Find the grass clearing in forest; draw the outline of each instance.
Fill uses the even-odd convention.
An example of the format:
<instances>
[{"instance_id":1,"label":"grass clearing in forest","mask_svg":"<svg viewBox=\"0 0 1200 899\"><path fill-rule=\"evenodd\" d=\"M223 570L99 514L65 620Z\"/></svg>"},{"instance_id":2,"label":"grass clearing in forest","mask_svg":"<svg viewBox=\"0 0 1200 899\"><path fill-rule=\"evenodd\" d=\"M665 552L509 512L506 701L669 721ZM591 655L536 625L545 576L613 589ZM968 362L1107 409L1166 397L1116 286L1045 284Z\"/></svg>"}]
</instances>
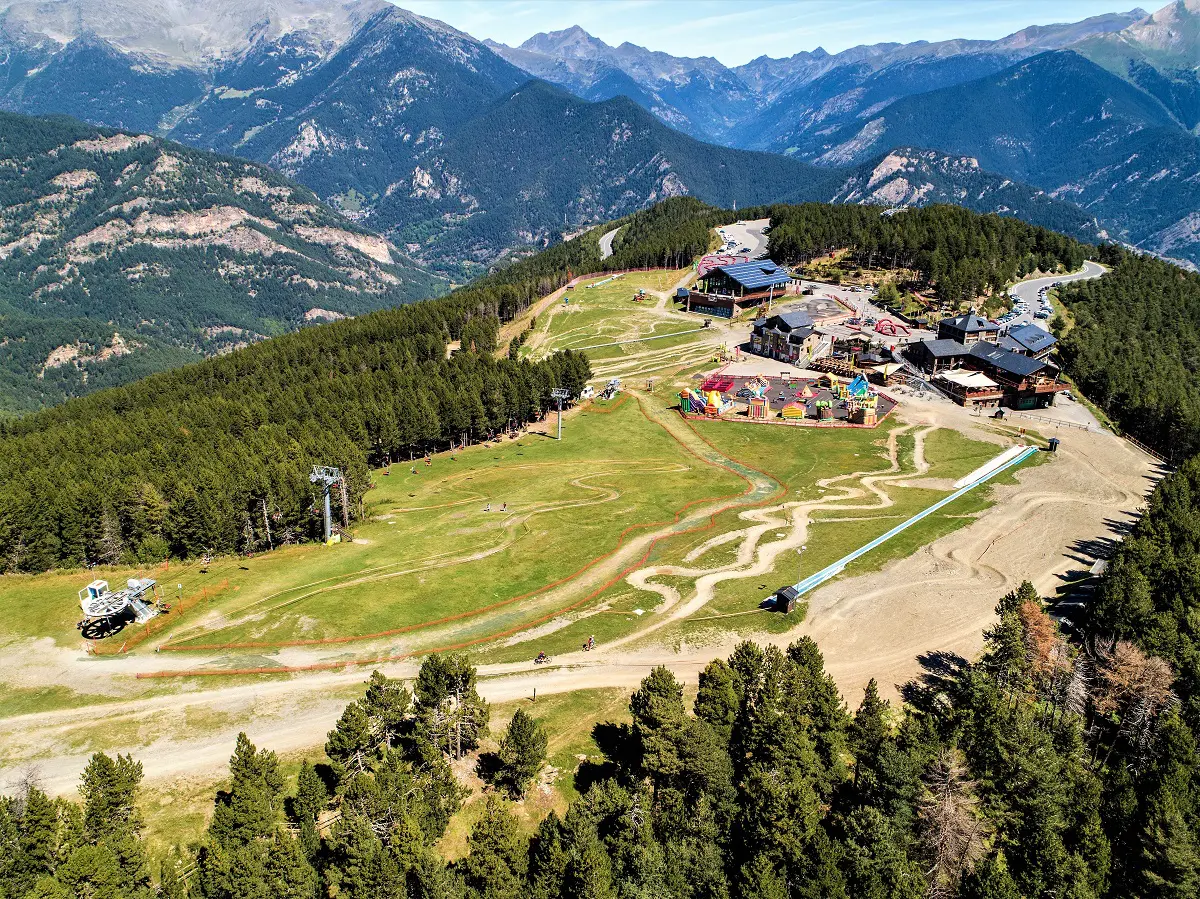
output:
<instances>
[{"instance_id":1,"label":"grass clearing in forest","mask_svg":"<svg viewBox=\"0 0 1200 899\"><path fill-rule=\"evenodd\" d=\"M603 762L603 756L593 737L593 730L597 724L620 724L632 721L628 708L631 690L607 688L570 691L493 705L490 720L491 736L481 744L481 751L495 751L512 716L518 708L540 721L548 737L546 766L522 799L507 802L524 832L532 835L543 818L552 811L564 815L568 805L580 796L576 779L582 765L585 778ZM469 797L465 805L451 820L446 833L438 844L439 851L450 860L466 855L470 830L482 815L489 793L479 789Z\"/></svg>"},{"instance_id":2,"label":"grass clearing in forest","mask_svg":"<svg viewBox=\"0 0 1200 899\"><path fill-rule=\"evenodd\" d=\"M369 635L464 615L463 624L518 624L541 610L537 603L518 602L478 617L472 613L560 581L617 546L622 530L669 520L690 500L738 493L744 486L736 476L698 461L641 412L635 399L584 409L568 417L562 442L537 433L434 458L433 466L396 464L387 476L378 471L368 501L375 517L357 528L355 542L331 547L308 545L288 547L250 559L217 559L203 575L194 564L152 574L169 588L178 577L185 593L228 580L228 589L183 617L163 639L175 645L248 647L237 644L260 643L268 650L280 643ZM20 630L11 636L52 636L63 646L78 645L76 590L97 574L76 572L22 578L0 598L0 611ZM113 570L103 574L114 584L138 572ZM37 614L18 614L18 605Z\"/></svg>"},{"instance_id":3,"label":"grass clearing in forest","mask_svg":"<svg viewBox=\"0 0 1200 899\"><path fill-rule=\"evenodd\" d=\"M554 304L539 316L538 326L525 352L538 357L563 349L586 349L589 358L602 361L653 348L663 349L690 342L696 336L682 333L700 327L702 321L699 316L686 316L673 311L673 302L668 300L664 309L657 308L661 298L649 292L639 303L632 299L639 289L665 292L687 275L688 269L628 273L615 277L607 275L588 280L565 292L564 301Z\"/></svg>"}]
</instances>

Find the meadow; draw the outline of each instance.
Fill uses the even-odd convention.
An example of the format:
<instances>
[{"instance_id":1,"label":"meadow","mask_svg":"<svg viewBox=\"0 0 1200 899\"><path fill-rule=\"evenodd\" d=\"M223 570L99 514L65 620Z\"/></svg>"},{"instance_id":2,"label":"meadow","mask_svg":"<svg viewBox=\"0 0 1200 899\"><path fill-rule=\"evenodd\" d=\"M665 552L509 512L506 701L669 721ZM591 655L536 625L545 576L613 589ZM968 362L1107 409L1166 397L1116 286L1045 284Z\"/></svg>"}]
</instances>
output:
<instances>
[{"instance_id":1,"label":"meadow","mask_svg":"<svg viewBox=\"0 0 1200 899\"><path fill-rule=\"evenodd\" d=\"M678 346L690 342L694 331L702 325L701 318L676 312L670 299L660 308L660 297L649 291L666 292L688 275L689 269L674 271L630 272L617 277L609 276L584 281L564 293L563 299L542 313L524 352L539 358L551 352L566 349L584 350L594 360L613 359L632 352ZM642 300L635 301L634 296L640 288L648 292Z\"/></svg>"}]
</instances>

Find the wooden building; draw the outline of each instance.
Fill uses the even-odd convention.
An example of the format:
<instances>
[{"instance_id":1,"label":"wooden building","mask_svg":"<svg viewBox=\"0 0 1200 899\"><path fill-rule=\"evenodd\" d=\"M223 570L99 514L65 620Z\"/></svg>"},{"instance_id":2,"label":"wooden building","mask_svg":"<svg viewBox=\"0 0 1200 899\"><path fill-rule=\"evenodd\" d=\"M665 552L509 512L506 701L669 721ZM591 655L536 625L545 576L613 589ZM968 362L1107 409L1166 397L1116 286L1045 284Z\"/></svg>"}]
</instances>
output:
<instances>
[{"instance_id":1,"label":"wooden building","mask_svg":"<svg viewBox=\"0 0 1200 899\"><path fill-rule=\"evenodd\" d=\"M955 340L967 348L981 341L993 341L999 337L999 326L973 311L956 317L944 319L938 323L938 340Z\"/></svg>"},{"instance_id":2,"label":"wooden building","mask_svg":"<svg viewBox=\"0 0 1200 899\"><path fill-rule=\"evenodd\" d=\"M1004 397L1004 391L1000 384L980 371L961 369L940 372L934 379L935 385L960 405L967 407L994 407L999 406Z\"/></svg>"},{"instance_id":3,"label":"wooden building","mask_svg":"<svg viewBox=\"0 0 1200 899\"><path fill-rule=\"evenodd\" d=\"M1004 393L1003 404L1015 409L1028 409L1041 408L1053 405L1057 393L1067 390L1067 386L1057 379L1058 369L1050 363L1005 349L993 343L976 343L963 362L967 368L982 372L1000 384Z\"/></svg>"},{"instance_id":4,"label":"wooden building","mask_svg":"<svg viewBox=\"0 0 1200 899\"><path fill-rule=\"evenodd\" d=\"M906 357L927 373L936 375L940 371L952 369L960 365L969 353L969 349L958 340L943 338L909 344L904 351Z\"/></svg>"},{"instance_id":5,"label":"wooden building","mask_svg":"<svg viewBox=\"0 0 1200 899\"><path fill-rule=\"evenodd\" d=\"M819 339L810 316L806 311L798 310L775 315L756 321L752 330L750 346L755 354L792 363L810 359Z\"/></svg>"},{"instance_id":6,"label":"wooden building","mask_svg":"<svg viewBox=\"0 0 1200 899\"><path fill-rule=\"evenodd\" d=\"M767 258L718 266L703 273L687 300L687 311L729 318L741 310L784 295L793 280L790 271Z\"/></svg>"},{"instance_id":7,"label":"wooden building","mask_svg":"<svg viewBox=\"0 0 1200 899\"><path fill-rule=\"evenodd\" d=\"M1034 324L1025 324L1011 329L999 338L996 342L1001 348L1043 361L1047 360L1057 343L1057 339L1046 330Z\"/></svg>"}]
</instances>

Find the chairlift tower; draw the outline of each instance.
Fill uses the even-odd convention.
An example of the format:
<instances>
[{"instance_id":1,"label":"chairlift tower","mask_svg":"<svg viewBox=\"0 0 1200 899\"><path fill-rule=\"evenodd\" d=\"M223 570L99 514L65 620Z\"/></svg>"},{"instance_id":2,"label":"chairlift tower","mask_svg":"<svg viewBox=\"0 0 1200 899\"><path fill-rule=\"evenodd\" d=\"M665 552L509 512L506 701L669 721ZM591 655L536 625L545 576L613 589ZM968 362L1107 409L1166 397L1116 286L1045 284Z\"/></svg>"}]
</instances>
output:
<instances>
[{"instance_id":1,"label":"chairlift tower","mask_svg":"<svg viewBox=\"0 0 1200 899\"><path fill-rule=\"evenodd\" d=\"M553 388L551 392L551 397L557 401L557 439L561 441L562 429L562 404L564 399L569 399L570 395L569 391L563 388Z\"/></svg>"},{"instance_id":2,"label":"chairlift tower","mask_svg":"<svg viewBox=\"0 0 1200 899\"><path fill-rule=\"evenodd\" d=\"M331 501L331 489L334 484L341 483L344 490L345 484L344 478L339 468L326 466L314 466L309 481L314 484L321 484L323 489L324 531L324 542L328 545L332 536Z\"/></svg>"}]
</instances>

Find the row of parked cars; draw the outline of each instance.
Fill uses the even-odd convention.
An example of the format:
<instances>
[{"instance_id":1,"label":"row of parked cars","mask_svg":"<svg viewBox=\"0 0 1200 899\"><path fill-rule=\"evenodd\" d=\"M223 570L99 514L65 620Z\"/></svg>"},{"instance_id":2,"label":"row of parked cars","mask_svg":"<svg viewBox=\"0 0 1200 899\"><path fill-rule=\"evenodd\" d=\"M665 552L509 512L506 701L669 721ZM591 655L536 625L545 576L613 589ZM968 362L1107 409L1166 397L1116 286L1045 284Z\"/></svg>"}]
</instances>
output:
<instances>
[{"instance_id":1,"label":"row of parked cars","mask_svg":"<svg viewBox=\"0 0 1200 899\"><path fill-rule=\"evenodd\" d=\"M1013 301L1013 309L996 319L998 325L1006 325L1029 314L1030 310L1028 301L1014 293L1009 296ZM1037 311L1032 313L1032 317L1036 320L1043 321L1049 319L1053 313L1052 307L1048 298L1047 293L1050 288L1044 287L1039 290ZM1061 282L1054 282L1050 287L1059 287Z\"/></svg>"},{"instance_id":2,"label":"row of parked cars","mask_svg":"<svg viewBox=\"0 0 1200 899\"><path fill-rule=\"evenodd\" d=\"M745 254L750 252L749 248L744 246L739 248L736 241L726 235L724 229L718 229L718 233L723 243L723 251L730 254Z\"/></svg>"}]
</instances>

